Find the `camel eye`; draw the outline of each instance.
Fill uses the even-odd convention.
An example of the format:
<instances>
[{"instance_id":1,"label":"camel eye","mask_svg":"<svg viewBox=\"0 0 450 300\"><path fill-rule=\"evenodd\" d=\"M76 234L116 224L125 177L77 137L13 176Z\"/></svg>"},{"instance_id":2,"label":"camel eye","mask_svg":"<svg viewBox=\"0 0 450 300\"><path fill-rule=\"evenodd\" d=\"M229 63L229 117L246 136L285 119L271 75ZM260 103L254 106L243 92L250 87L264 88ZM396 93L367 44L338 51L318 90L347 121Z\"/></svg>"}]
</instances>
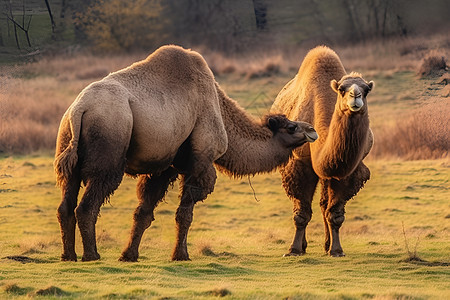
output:
<instances>
[{"instance_id":1,"label":"camel eye","mask_svg":"<svg viewBox=\"0 0 450 300\"><path fill-rule=\"evenodd\" d=\"M288 133L291 134L295 133L296 129L297 129L297 125L288 125L287 128L286 127Z\"/></svg>"}]
</instances>

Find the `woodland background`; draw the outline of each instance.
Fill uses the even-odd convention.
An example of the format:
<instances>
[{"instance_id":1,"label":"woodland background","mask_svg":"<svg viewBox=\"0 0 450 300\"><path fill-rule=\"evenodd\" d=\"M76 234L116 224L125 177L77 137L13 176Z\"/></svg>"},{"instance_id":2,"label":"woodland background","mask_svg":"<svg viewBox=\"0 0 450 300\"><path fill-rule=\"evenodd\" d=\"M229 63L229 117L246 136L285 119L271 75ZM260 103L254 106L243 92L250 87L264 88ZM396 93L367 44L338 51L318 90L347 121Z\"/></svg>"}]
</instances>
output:
<instances>
[{"instance_id":1,"label":"woodland background","mask_svg":"<svg viewBox=\"0 0 450 300\"><path fill-rule=\"evenodd\" d=\"M418 0L330 0L326 1L310 0L183 0L133 0L127 1L108 0L0 0L0 54L4 60L12 59L10 54L18 54L10 48L20 48L22 53L35 54L50 50L88 45L94 51L108 52L144 50L150 52L162 44L175 43L187 47L196 47L203 46L211 50L221 51L229 55L258 50L262 48L310 46L319 43L338 45L366 42L376 39L434 34L448 31L450 23L450 3L445 0L422 1Z\"/></svg>"}]
</instances>

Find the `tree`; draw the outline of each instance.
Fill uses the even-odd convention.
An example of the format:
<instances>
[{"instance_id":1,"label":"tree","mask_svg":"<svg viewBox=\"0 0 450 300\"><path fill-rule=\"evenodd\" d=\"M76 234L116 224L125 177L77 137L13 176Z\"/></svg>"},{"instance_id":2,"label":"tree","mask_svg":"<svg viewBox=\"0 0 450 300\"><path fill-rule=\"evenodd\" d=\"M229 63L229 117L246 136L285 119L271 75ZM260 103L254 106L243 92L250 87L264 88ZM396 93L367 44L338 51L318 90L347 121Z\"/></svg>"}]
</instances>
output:
<instances>
[{"instance_id":1,"label":"tree","mask_svg":"<svg viewBox=\"0 0 450 300\"><path fill-rule=\"evenodd\" d=\"M77 14L76 19L76 23L96 50L103 51L118 51L123 50L128 51L137 48L151 49L156 47L163 42L165 38L164 29L165 20L160 17L163 8L159 0L132 0L128 1L112 0L99 0L90 5L83 14Z\"/></svg>"},{"instance_id":2,"label":"tree","mask_svg":"<svg viewBox=\"0 0 450 300\"><path fill-rule=\"evenodd\" d=\"M13 12L12 5L12 0L9 0L4 2L5 10L4 14L9 21L14 24L14 34L17 48L20 50L20 45L19 41L17 28L21 29L24 33L29 47L31 47L31 43L29 35L29 29L31 24L32 16L33 15L27 16L26 13L25 4L25 0L22 1L22 23L20 24L16 19ZM28 21L26 22L27 17L28 17Z\"/></svg>"},{"instance_id":3,"label":"tree","mask_svg":"<svg viewBox=\"0 0 450 300\"><path fill-rule=\"evenodd\" d=\"M348 38L351 40L365 40L370 38L379 37L383 38L392 35L406 35L407 29L399 12L400 2L399 0L390 1L388 0L342 0L342 5L346 10L351 33Z\"/></svg>"},{"instance_id":4,"label":"tree","mask_svg":"<svg viewBox=\"0 0 450 300\"><path fill-rule=\"evenodd\" d=\"M186 0L182 1L178 0L166 0L167 6L165 10L165 15L167 19L171 20L170 26L173 39L182 44L187 44L188 47L202 45L210 49L228 53L233 53L244 50L253 44L249 40L255 32L255 17L253 4L251 0L244 1L240 0Z\"/></svg>"}]
</instances>

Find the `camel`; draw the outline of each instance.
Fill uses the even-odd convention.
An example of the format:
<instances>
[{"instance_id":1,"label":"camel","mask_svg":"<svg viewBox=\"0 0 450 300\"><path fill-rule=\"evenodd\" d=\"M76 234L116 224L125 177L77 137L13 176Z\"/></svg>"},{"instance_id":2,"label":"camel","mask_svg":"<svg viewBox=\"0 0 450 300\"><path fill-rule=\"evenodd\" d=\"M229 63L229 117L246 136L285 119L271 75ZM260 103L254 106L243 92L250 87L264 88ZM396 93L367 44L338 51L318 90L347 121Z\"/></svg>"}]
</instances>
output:
<instances>
[{"instance_id":1,"label":"camel","mask_svg":"<svg viewBox=\"0 0 450 300\"><path fill-rule=\"evenodd\" d=\"M317 139L317 134L310 124L304 122L290 121L285 116L276 114L266 116L261 122L254 120L233 100L229 98L216 82L212 73L202 56L196 52L172 45L161 47L145 59L89 85L79 95L63 116L59 127L54 165L58 183L62 190L62 200L57 211L61 232L63 248L62 261L76 261L75 244L75 229L77 223L81 234L83 247L82 261L99 260L96 244L95 226L101 205L106 202L120 184L124 174L138 177L137 192L139 204L134 213L129 243L120 257L120 261L137 261L139 245L144 232L154 220L154 209L164 197L170 184L180 176L180 203L176 213L177 240L172 256L172 260L189 260L187 248L187 234L193 218L193 209L196 202L202 201L213 191L216 179L215 163L221 170L235 176L267 172L288 161L294 148ZM87 187L78 206L77 199L81 182Z\"/></svg>"},{"instance_id":2,"label":"camel","mask_svg":"<svg viewBox=\"0 0 450 300\"><path fill-rule=\"evenodd\" d=\"M286 256L304 255L307 246L306 228L312 216L311 202L319 180L322 186L320 204L325 226L325 251L330 255L336 257L345 256L340 243L339 230L344 220L345 206L348 200L355 196L370 177L370 172L363 162L373 145L373 135L370 128L366 95L373 89L373 81L368 82L363 79L361 74L354 72L347 74L337 54L326 46L319 46L309 51L301 65L297 75L280 90L270 112L281 112L294 121L301 119L312 124L316 128L319 138L314 144L305 145L294 150L294 155L285 166L280 168L283 186L288 197L292 199L295 229L294 239Z\"/></svg>"}]
</instances>

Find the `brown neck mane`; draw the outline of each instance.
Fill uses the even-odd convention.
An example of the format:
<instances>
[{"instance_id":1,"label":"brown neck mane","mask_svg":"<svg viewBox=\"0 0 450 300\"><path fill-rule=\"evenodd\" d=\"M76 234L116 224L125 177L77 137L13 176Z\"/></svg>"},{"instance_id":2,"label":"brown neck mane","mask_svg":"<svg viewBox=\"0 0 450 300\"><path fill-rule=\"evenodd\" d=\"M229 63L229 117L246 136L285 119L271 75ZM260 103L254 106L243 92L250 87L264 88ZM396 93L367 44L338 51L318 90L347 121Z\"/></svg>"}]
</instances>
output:
<instances>
[{"instance_id":1,"label":"brown neck mane","mask_svg":"<svg viewBox=\"0 0 450 300\"><path fill-rule=\"evenodd\" d=\"M271 130L253 118L240 107L238 103L227 96L216 82L216 87L219 99L223 120L228 137L228 148L222 157L214 162L220 171L231 176L237 177L271 171L282 164L287 162L292 151L282 146Z\"/></svg>"}]
</instances>

